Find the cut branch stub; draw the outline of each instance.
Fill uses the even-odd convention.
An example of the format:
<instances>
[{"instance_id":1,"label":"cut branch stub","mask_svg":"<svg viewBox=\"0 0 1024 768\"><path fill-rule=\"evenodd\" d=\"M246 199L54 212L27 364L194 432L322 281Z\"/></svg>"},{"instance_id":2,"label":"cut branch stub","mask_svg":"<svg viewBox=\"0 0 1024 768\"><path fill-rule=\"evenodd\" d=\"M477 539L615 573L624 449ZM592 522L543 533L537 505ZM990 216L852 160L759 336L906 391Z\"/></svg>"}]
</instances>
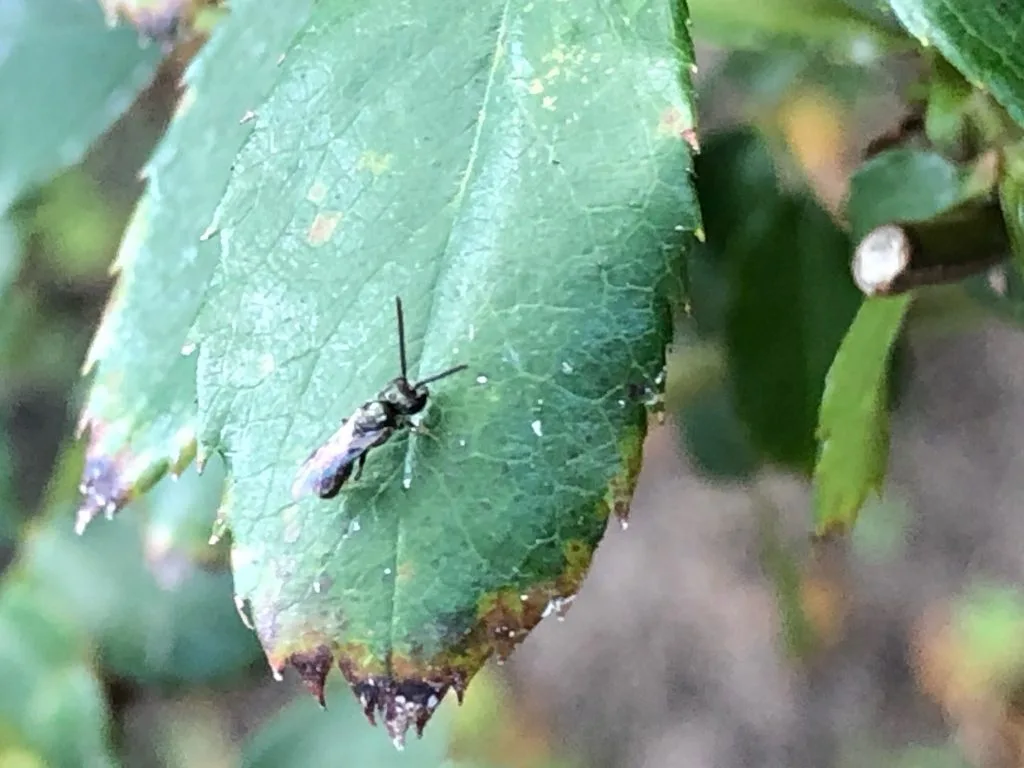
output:
<instances>
[{"instance_id":1,"label":"cut branch stub","mask_svg":"<svg viewBox=\"0 0 1024 768\"><path fill-rule=\"evenodd\" d=\"M851 264L854 281L863 293L869 297L900 294L916 287L951 283L983 271L1006 258L1009 253L1009 242L1005 223L997 205L972 203L957 207L942 215L928 221L884 224L870 231L856 246Z\"/></svg>"}]
</instances>

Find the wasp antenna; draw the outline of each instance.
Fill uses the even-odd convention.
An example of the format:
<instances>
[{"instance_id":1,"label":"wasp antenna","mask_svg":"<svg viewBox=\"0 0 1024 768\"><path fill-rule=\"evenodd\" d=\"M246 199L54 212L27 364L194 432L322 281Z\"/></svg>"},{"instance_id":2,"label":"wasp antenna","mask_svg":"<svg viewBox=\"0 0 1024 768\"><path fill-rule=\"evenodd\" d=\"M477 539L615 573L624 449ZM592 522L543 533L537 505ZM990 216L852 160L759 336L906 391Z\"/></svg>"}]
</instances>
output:
<instances>
[{"instance_id":1,"label":"wasp antenna","mask_svg":"<svg viewBox=\"0 0 1024 768\"><path fill-rule=\"evenodd\" d=\"M436 381L468 368L468 364L461 364L425 378L415 383L413 388L419 388L419 387Z\"/></svg>"},{"instance_id":2,"label":"wasp antenna","mask_svg":"<svg viewBox=\"0 0 1024 768\"><path fill-rule=\"evenodd\" d=\"M400 370L402 379L407 379L407 367L403 310L401 300L399 296L395 296L398 330L398 334L400 357Z\"/></svg>"}]
</instances>

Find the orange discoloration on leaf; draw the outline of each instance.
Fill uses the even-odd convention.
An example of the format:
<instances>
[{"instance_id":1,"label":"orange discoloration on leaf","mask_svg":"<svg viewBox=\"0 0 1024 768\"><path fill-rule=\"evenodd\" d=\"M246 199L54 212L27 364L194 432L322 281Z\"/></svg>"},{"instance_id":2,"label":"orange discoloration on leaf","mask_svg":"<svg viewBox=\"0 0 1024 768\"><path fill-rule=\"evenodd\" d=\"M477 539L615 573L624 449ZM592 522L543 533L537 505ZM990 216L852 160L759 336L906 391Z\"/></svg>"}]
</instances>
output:
<instances>
[{"instance_id":1,"label":"orange discoloration on leaf","mask_svg":"<svg viewBox=\"0 0 1024 768\"><path fill-rule=\"evenodd\" d=\"M628 431L620 442L620 454L622 461L620 471L610 480L606 494L597 511L603 520L610 514L614 514L623 527L627 527L631 500L642 463L643 447L643 432L637 428Z\"/></svg>"},{"instance_id":2,"label":"orange discoloration on leaf","mask_svg":"<svg viewBox=\"0 0 1024 768\"><path fill-rule=\"evenodd\" d=\"M329 242L342 219L343 214L338 211L318 213L315 217L307 234L307 241L312 247L317 247Z\"/></svg>"},{"instance_id":3,"label":"orange discoloration on leaf","mask_svg":"<svg viewBox=\"0 0 1024 768\"><path fill-rule=\"evenodd\" d=\"M306 195L306 199L310 202L316 205L322 204L326 198L328 193L328 187L321 180L317 180L308 188Z\"/></svg>"},{"instance_id":4,"label":"orange discoloration on leaf","mask_svg":"<svg viewBox=\"0 0 1024 768\"><path fill-rule=\"evenodd\" d=\"M696 129L693 121L676 108L671 108L663 112L657 128L658 134L662 136L675 136L681 138L687 143L694 155L700 152L700 147Z\"/></svg>"},{"instance_id":5,"label":"orange discoloration on leaf","mask_svg":"<svg viewBox=\"0 0 1024 768\"><path fill-rule=\"evenodd\" d=\"M389 153L382 153L372 150L366 150L359 158L357 162L357 169L369 171L373 176L378 176L387 171L390 167L392 160L392 155Z\"/></svg>"},{"instance_id":6,"label":"orange discoloration on leaf","mask_svg":"<svg viewBox=\"0 0 1024 768\"><path fill-rule=\"evenodd\" d=\"M460 701L469 681L492 654L504 660L542 619L552 614L563 616L577 593L587 572L594 550L583 540L570 540L563 546L564 562L562 575L556 580L524 588L510 586L487 594L478 602L476 623L455 646L429 657L412 649L395 650L387 659L380 659L368 645L360 643L337 644L318 631L300 632L296 641L282 643L267 651L268 662L275 673L290 665L297 670L311 692L323 705L323 688L329 668L335 660L372 725L379 715L396 745L401 746L408 728L413 726L419 735L449 690L454 690ZM261 638L279 638L280 630L273 611L257 611L254 620Z\"/></svg>"},{"instance_id":7,"label":"orange discoloration on leaf","mask_svg":"<svg viewBox=\"0 0 1024 768\"><path fill-rule=\"evenodd\" d=\"M410 562L405 562L398 565L396 576L396 584L413 580L416 573L415 567Z\"/></svg>"}]
</instances>

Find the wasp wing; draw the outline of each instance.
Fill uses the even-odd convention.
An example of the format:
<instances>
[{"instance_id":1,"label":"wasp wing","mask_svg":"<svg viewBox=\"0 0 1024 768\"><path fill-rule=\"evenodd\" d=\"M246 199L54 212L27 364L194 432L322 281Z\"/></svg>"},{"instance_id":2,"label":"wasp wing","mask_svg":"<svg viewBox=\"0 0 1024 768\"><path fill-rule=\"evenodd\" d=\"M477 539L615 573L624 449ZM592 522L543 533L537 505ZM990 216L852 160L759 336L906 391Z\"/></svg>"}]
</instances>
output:
<instances>
[{"instance_id":1,"label":"wasp wing","mask_svg":"<svg viewBox=\"0 0 1024 768\"><path fill-rule=\"evenodd\" d=\"M383 442L389 437L392 430L387 427L375 429L360 429L358 415L349 419L321 446L314 451L298 470L291 490L293 499L297 500L311 494L326 499L334 497L351 475L358 459L371 448Z\"/></svg>"}]
</instances>

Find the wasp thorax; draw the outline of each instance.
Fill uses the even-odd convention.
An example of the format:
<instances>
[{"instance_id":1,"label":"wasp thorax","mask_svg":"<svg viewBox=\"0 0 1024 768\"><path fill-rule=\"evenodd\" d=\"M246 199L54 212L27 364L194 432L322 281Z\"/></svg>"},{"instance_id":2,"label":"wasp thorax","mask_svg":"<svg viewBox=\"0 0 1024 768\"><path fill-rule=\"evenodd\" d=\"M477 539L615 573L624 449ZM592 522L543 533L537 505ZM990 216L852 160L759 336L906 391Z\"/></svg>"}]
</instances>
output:
<instances>
[{"instance_id":1,"label":"wasp thorax","mask_svg":"<svg viewBox=\"0 0 1024 768\"><path fill-rule=\"evenodd\" d=\"M396 430L409 428L425 431L413 425L410 418L425 409L429 395L427 384L443 379L467 368L467 364L460 364L426 377L415 383L408 381L401 300L396 297L400 361L400 375L391 381L380 391L375 399L367 401L352 414L325 443L313 452L300 468L293 483L292 496L297 499L308 493L313 493L322 498L332 498L348 480L358 481L368 453L387 442Z\"/></svg>"}]
</instances>

